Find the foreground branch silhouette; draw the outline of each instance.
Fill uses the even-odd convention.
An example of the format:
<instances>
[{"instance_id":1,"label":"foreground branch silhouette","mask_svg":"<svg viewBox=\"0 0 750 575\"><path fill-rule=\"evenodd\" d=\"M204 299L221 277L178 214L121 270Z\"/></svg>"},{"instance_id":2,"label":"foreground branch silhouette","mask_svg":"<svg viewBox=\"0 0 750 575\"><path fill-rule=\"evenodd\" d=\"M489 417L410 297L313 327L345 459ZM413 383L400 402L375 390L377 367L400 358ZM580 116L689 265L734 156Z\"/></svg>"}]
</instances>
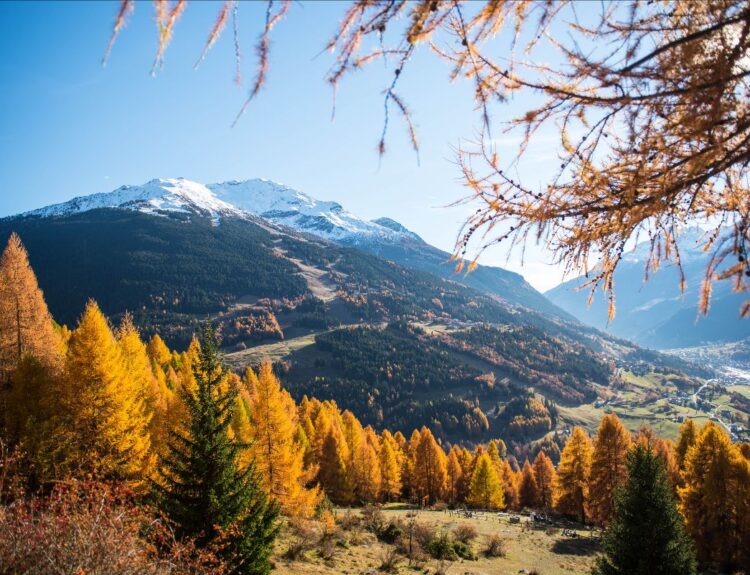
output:
<instances>
[{"instance_id":1,"label":"foreground branch silhouette","mask_svg":"<svg viewBox=\"0 0 750 575\"><path fill-rule=\"evenodd\" d=\"M408 106L397 89L420 45L450 64L450 78L471 80L482 127L477 141L458 145L455 157L468 193L460 202L478 206L459 232L455 248L458 270L471 270L484 250L493 245L521 246L530 241L544 242L569 273L585 273L592 298L598 286L608 293L610 318L615 316L614 272L628 247L641 236L650 240L650 251L645 266L646 277L666 261L682 269L678 240L682 231L695 224L704 228L703 247L712 253L702 288L700 310L707 314L714 280L731 280L736 291L749 290L750 196L747 177L750 160L750 114L748 108L748 76L750 72L750 5L739 0L592 3L489 0L481 4L454 0L352 0L326 48L333 54L333 64L326 78L335 91L342 77L375 61L385 61L394 75L384 91L384 123L377 150L384 155L391 109L403 116L413 148L418 151L417 133ZM540 135L554 133L560 160L558 172L538 189L511 175ZM515 156L500 158L493 143L492 108L515 94L530 104L523 113L500 126L503 132L521 131L521 142ZM291 3L269 1L258 45L255 81L236 121L264 85L269 63L270 33L288 11ZM155 1L159 43L154 72L162 63L165 49L185 2ZM238 3L226 0L210 33L201 60L221 33L230 10L236 19ZM117 14L107 56L135 3L123 0ZM750 300L739 310L742 316L750 315ZM241 53L235 33L235 54ZM550 50L558 56L547 63Z\"/></svg>"}]
</instances>

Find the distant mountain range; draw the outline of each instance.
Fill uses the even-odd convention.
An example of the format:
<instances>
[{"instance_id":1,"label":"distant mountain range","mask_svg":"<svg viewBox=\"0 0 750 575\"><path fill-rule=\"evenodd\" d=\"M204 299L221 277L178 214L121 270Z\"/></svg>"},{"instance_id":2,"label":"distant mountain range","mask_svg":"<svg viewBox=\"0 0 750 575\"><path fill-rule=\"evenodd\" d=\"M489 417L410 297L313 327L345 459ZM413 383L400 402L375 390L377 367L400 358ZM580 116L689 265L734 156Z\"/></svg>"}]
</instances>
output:
<instances>
[{"instance_id":1,"label":"distant mountain range","mask_svg":"<svg viewBox=\"0 0 750 575\"><path fill-rule=\"evenodd\" d=\"M665 265L645 282L645 264L649 247L648 243L641 243L631 252L626 254L615 273L616 318L608 324L606 298L601 291L596 293L591 306L587 303L589 289L578 290L585 280L581 277L568 281L546 292L547 298L582 322L644 346L659 349L690 347L705 344L736 341L750 336L750 320L738 317L741 304L750 294L732 293L730 281L715 282L708 316L702 316L698 311L700 288L710 255L702 250L702 231L694 229L682 234L680 241L680 250L687 290L682 294L679 288L680 275L675 265Z\"/></svg>"}]
</instances>

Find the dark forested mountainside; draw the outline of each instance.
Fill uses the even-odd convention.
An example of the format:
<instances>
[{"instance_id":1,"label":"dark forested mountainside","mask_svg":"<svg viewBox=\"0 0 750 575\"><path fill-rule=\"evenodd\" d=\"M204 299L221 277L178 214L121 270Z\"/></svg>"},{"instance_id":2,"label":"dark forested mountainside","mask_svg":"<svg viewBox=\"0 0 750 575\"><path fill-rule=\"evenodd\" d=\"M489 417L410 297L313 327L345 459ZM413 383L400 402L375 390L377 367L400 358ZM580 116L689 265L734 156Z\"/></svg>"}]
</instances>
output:
<instances>
[{"instance_id":1,"label":"dark forested mountainside","mask_svg":"<svg viewBox=\"0 0 750 575\"><path fill-rule=\"evenodd\" d=\"M72 326L89 298L95 298L113 323L128 310L146 337L158 332L170 345L186 347L201 320L211 318L234 367L239 370L268 353L289 376L289 390L299 399L305 394L334 400L377 428L387 425L405 431L428 422L438 436L451 441L481 441L502 435L530 440L548 433L555 418L545 401L574 406L593 402L613 377L615 366L655 365L664 358L555 315L544 314L418 269L410 269L367 252L294 231L254 217L210 217L196 213L169 212L156 215L132 210L103 208L44 217L20 217L0 220L0 242L15 230L25 242L49 306L57 321ZM692 368L674 357L675 367Z\"/></svg>"},{"instance_id":2,"label":"dark forested mountainside","mask_svg":"<svg viewBox=\"0 0 750 575\"><path fill-rule=\"evenodd\" d=\"M534 403L525 400L514 407L507 407L509 401L535 391L556 401L575 404L595 398L597 385L606 386L614 373L612 366L602 357L578 345L571 346L544 336L532 328L517 327L501 330L488 326L475 327L447 334L431 333L412 325L397 323L382 327L343 328L316 335L314 344L288 356L283 369L290 390L299 400L305 394L336 401L339 405L361 415L364 421L378 428L387 425L404 432L420 421L429 421L434 432L449 441L504 435L516 415L514 437L550 431L552 417L540 398ZM513 347L515 341L516 349L509 351L502 346Z\"/></svg>"},{"instance_id":3,"label":"dark forested mountainside","mask_svg":"<svg viewBox=\"0 0 750 575\"><path fill-rule=\"evenodd\" d=\"M234 307L264 299L272 306L287 311L313 299L337 300L345 321L381 321L399 318L505 322L517 321L517 312L489 296L421 271L411 270L357 250L283 233L253 221L225 218L219 226L207 218L161 217L114 209L102 209L55 218L20 218L0 220L0 235L5 241L12 231L19 233L27 245L52 311L60 321L72 325L87 299L93 296L108 315L115 316L130 310L147 333L157 331L176 344L190 339L196 319L231 311ZM316 306L308 302L302 309L311 314Z\"/></svg>"}]
</instances>

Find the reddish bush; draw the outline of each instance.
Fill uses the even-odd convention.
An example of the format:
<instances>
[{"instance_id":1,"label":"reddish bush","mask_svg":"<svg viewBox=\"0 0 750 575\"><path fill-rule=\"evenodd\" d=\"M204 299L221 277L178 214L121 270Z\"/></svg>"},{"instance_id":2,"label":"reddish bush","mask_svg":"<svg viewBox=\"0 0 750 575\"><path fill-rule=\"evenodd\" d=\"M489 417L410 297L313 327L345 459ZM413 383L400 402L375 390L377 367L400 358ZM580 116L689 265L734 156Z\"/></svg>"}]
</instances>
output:
<instances>
[{"instance_id":1,"label":"reddish bush","mask_svg":"<svg viewBox=\"0 0 750 575\"><path fill-rule=\"evenodd\" d=\"M72 482L57 486L49 496L22 499L0 509L0 573L21 573L31 575L43 575L49 573L99 575L197 575L201 573L222 573L222 565L210 551L198 550L189 542L176 542L166 521L152 515L148 508L137 505L128 491L122 488L93 483Z\"/></svg>"}]
</instances>

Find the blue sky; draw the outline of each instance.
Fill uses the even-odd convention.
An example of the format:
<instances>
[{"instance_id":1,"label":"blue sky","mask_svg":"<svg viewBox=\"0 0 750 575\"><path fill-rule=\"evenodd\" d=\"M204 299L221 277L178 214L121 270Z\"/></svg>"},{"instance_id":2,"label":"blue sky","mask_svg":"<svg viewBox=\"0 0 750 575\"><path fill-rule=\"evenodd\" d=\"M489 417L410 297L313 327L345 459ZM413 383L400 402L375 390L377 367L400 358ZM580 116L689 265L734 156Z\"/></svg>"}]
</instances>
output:
<instances>
[{"instance_id":1,"label":"blue sky","mask_svg":"<svg viewBox=\"0 0 750 575\"><path fill-rule=\"evenodd\" d=\"M155 78L149 74L157 46L152 4L140 1L118 40L106 69L100 63L117 9L117 2L0 2L0 75L3 79L0 101L0 217L128 184L139 184L156 177L184 177L205 183L257 177L269 178L296 187L320 199L338 201L349 210L369 218L384 216L395 218L433 244L450 251L462 219L473 207L444 208L464 195L451 150L462 138L474 138L480 121L473 106L471 85L467 81L448 82L449 67L422 47L402 79L399 90L414 112L421 146L419 166L400 121L391 122L387 153L381 162L375 150L383 122L382 91L391 76L379 62L345 79L338 92L335 121L331 121L331 91L324 79L333 57L319 53L335 29L346 4L334 2L295 2L287 18L274 31L268 84L234 129L231 124L246 95L254 73L254 46L263 22L264 3L244 3L239 7L244 81L240 89L233 84L233 47L228 28L198 70L192 69L220 6L209 2L191 2L177 25L161 71ZM520 271L538 289L547 289L560 281L560 269L546 264L550 254L532 245L522 268L518 253L507 260L505 250L488 251L481 262ZM539 185L556 165L554 143L549 140L533 151L520 174L529 185ZM503 121L520 109L517 101L492 109L494 121ZM511 154L517 141L512 136L501 141L499 153Z\"/></svg>"}]
</instances>

